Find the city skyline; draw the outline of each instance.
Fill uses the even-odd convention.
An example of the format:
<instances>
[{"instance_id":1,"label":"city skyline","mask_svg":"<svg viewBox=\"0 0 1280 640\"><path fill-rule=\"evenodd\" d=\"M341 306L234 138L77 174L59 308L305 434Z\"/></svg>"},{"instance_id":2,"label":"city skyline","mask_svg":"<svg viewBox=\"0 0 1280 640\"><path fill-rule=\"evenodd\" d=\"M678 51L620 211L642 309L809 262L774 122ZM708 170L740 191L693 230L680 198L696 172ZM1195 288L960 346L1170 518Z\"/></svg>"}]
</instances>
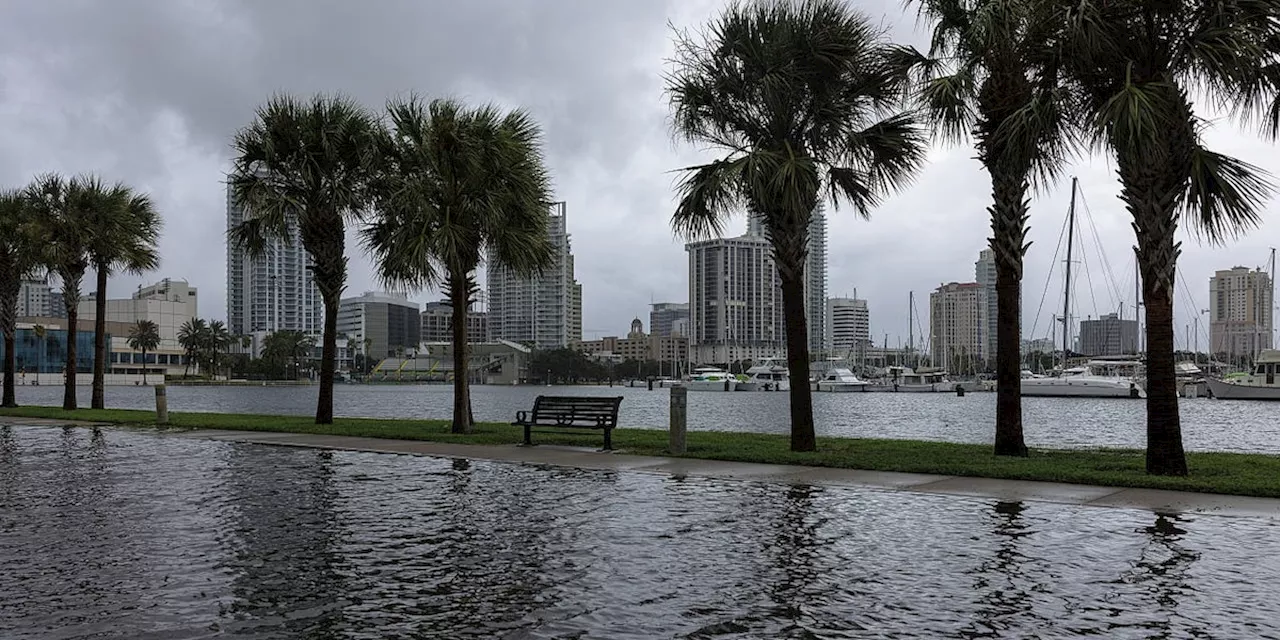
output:
<instances>
[{"instance_id":1,"label":"city skyline","mask_svg":"<svg viewBox=\"0 0 1280 640\"><path fill-rule=\"evenodd\" d=\"M620 334L651 300L686 301L688 260L668 224L674 205L671 170L704 158L697 150L671 143L660 78L671 51L671 30L702 24L723 3L686 0L614 6L549 2L530 12L500 11L494 1L352 12L341 6L316 6L302 13L286 6L222 5L204 12L187 11L181 4L156 3L145 13L146 37L119 26L122 15L104 4L71 9L59 3L16 4L0 30L0 50L12 63L1 72L10 90L0 102L7 115L0 128L12 151L0 158L0 184L22 185L38 172L97 172L151 193L167 223L160 247L164 263L153 275L113 277L108 295L120 298L159 275L187 279L201 287L206 318L225 318L223 179L230 166L230 137L273 92L344 91L376 109L389 97L409 92L525 106L542 123L557 199L571 202L577 277L583 288L583 338ZM875 318L874 341L906 342L906 292L922 297L943 282L966 279L989 234L990 183L969 146L934 146L929 163L912 186L888 198L865 222L847 209L828 210L828 297L842 296L856 287ZM1261 228L1221 249L1203 245L1185 233L1180 268L1191 294L1185 302L1180 283L1174 322L1178 337L1208 303L1208 278L1220 268L1261 266L1280 234L1280 201L1268 202ZM1039 304L1067 203L1068 178L1033 196L1023 295L1024 337L1047 336L1055 303ZM1118 280L1131 279L1133 232L1118 200L1113 162L1094 154L1065 169L1063 176L1077 175ZM1208 143L1278 174L1276 147L1223 123L1206 131ZM897 42L925 45L925 35L898 2L871 2L860 7L883 23ZM352 231L347 245L352 269L346 295L380 287ZM1101 282L1078 290L1080 300L1099 299L1098 310L1083 307L1079 319L1115 311ZM465 38L466 26L485 22L496 45ZM419 304L440 298L437 291L410 294ZM546 35L523 46L528 32Z\"/></svg>"}]
</instances>

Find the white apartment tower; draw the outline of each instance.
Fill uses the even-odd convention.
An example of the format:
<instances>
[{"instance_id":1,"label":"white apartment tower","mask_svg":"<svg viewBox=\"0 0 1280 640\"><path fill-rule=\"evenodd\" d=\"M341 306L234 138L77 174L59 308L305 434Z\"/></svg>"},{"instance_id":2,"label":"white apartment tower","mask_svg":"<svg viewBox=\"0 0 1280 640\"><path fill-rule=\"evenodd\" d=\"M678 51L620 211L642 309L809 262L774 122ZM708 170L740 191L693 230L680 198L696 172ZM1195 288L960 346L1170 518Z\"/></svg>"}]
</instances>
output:
<instances>
[{"instance_id":1,"label":"white apartment tower","mask_svg":"<svg viewBox=\"0 0 1280 640\"><path fill-rule=\"evenodd\" d=\"M829 342L826 323L827 279L827 222L823 206L819 205L812 214L809 226L809 236L805 268L805 303L809 349L815 351L826 349ZM762 220L759 216L748 214L747 237L766 238Z\"/></svg>"},{"instance_id":2,"label":"white apartment tower","mask_svg":"<svg viewBox=\"0 0 1280 640\"><path fill-rule=\"evenodd\" d=\"M981 353L980 358L994 366L997 352L997 330L998 304L996 284L996 267L993 249L983 249L975 265L975 279L979 289L979 324Z\"/></svg>"},{"instance_id":3,"label":"white apartment tower","mask_svg":"<svg viewBox=\"0 0 1280 640\"><path fill-rule=\"evenodd\" d=\"M1249 269L1245 267L1235 267L1229 270L1219 270L1210 280L1209 296L1210 328L1210 349L1213 354L1223 353L1232 358L1250 358L1256 356L1260 350L1273 348L1273 330L1274 304L1271 278L1266 271Z\"/></svg>"},{"instance_id":4,"label":"white apartment tower","mask_svg":"<svg viewBox=\"0 0 1280 640\"><path fill-rule=\"evenodd\" d=\"M566 204L562 202L552 203L548 225L548 237L554 248L554 263L538 276L531 278L520 277L490 257L486 274L489 299L489 332L492 339L529 343L540 350L568 346L573 333L580 333L580 303L580 291L574 278L570 239L567 229Z\"/></svg>"},{"instance_id":5,"label":"white apartment tower","mask_svg":"<svg viewBox=\"0 0 1280 640\"><path fill-rule=\"evenodd\" d=\"M48 317L56 315L55 310L51 309L53 298L51 288L46 278L34 279L25 279L21 280L17 302L16 317Z\"/></svg>"},{"instance_id":6,"label":"white apartment tower","mask_svg":"<svg viewBox=\"0 0 1280 640\"><path fill-rule=\"evenodd\" d=\"M245 250L227 241L227 327L232 335L249 335L256 332L299 331L308 334L320 334L323 329L323 302L312 276L310 257L303 247L300 232L293 228L291 240L273 239L268 241L264 255L251 259ZM234 200L228 185L226 209L228 230L246 220L246 213Z\"/></svg>"},{"instance_id":7,"label":"white apartment tower","mask_svg":"<svg viewBox=\"0 0 1280 640\"><path fill-rule=\"evenodd\" d=\"M930 296L930 351L934 366L948 369L954 373L965 373L977 367L982 352L981 325L982 320L980 286L976 283L953 283L939 286Z\"/></svg>"},{"instance_id":8,"label":"white apartment tower","mask_svg":"<svg viewBox=\"0 0 1280 640\"><path fill-rule=\"evenodd\" d=\"M866 300L856 298L856 290L854 298L831 298L827 299L826 316L827 334L830 338L832 355L839 357L850 357L861 360L870 344L869 312Z\"/></svg>"}]
</instances>

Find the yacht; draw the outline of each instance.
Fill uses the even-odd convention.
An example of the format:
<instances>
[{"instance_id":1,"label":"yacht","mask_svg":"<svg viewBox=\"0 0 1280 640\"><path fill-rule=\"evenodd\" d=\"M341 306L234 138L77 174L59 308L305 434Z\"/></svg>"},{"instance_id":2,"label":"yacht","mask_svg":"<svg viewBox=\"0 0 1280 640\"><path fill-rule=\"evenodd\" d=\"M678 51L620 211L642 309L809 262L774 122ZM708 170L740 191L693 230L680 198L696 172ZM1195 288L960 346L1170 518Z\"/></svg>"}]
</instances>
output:
<instances>
[{"instance_id":1,"label":"yacht","mask_svg":"<svg viewBox=\"0 0 1280 640\"><path fill-rule=\"evenodd\" d=\"M813 390L821 392L866 392L869 382L859 379L850 369L836 368L830 370L821 378L814 383Z\"/></svg>"},{"instance_id":2,"label":"yacht","mask_svg":"<svg viewBox=\"0 0 1280 640\"><path fill-rule=\"evenodd\" d=\"M733 391L737 382L735 377L722 369L711 367L702 367L694 370L685 386L691 391Z\"/></svg>"},{"instance_id":3,"label":"yacht","mask_svg":"<svg viewBox=\"0 0 1280 640\"><path fill-rule=\"evenodd\" d=\"M909 367L901 366L890 366L885 380L868 385L867 391L897 392L930 393L939 392L951 392L956 390L956 383L949 380L945 371L939 370L922 371L918 372Z\"/></svg>"},{"instance_id":4,"label":"yacht","mask_svg":"<svg viewBox=\"0 0 1280 640\"><path fill-rule=\"evenodd\" d=\"M1265 349L1260 352L1252 372L1218 380L1211 378L1207 379L1208 390L1211 397L1222 399L1280 400L1280 350Z\"/></svg>"},{"instance_id":5,"label":"yacht","mask_svg":"<svg viewBox=\"0 0 1280 640\"><path fill-rule=\"evenodd\" d=\"M1021 378L1021 395L1031 397L1090 397L1145 398L1146 394L1139 383L1137 371L1141 363L1134 361L1101 361L1095 360L1080 366L1064 369L1059 377Z\"/></svg>"},{"instance_id":6,"label":"yacht","mask_svg":"<svg viewBox=\"0 0 1280 640\"><path fill-rule=\"evenodd\" d=\"M790 376L787 368L773 361L767 360L746 370L746 380L737 383L736 391L790 391Z\"/></svg>"}]
</instances>

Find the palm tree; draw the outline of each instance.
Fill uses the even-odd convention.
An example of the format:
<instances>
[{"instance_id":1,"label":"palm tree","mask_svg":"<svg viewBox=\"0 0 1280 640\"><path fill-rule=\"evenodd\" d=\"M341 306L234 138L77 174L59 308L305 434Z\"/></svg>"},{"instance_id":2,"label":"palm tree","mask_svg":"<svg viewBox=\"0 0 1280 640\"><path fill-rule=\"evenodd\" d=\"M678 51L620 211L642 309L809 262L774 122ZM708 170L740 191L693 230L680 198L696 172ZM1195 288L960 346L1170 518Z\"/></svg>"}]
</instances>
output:
<instances>
[{"instance_id":1,"label":"palm tree","mask_svg":"<svg viewBox=\"0 0 1280 640\"><path fill-rule=\"evenodd\" d=\"M469 433L472 429L469 391L466 317L476 292L474 273L486 256L492 261L489 266L531 276L552 264L553 248L547 236L551 202L550 180L541 149L541 128L524 110L503 113L491 105L472 109L454 100L435 100L426 105L416 97L389 105L390 127L383 145L385 161L376 184L378 217L363 235L385 281L415 288L442 284L452 305L454 384L453 433Z\"/></svg>"},{"instance_id":2,"label":"palm tree","mask_svg":"<svg viewBox=\"0 0 1280 640\"><path fill-rule=\"evenodd\" d=\"M38 386L43 366L43 358L47 351L47 328L39 323L33 326L32 332L38 343L37 356L36 383Z\"/></svg>"},{"instance_id":3,"label":"palm tree","mask_svg":"<svg viewBox=\"0 0 1280 640\"><path fill-rule=\"evenodd\" d=\"M1230 0L1214 3L1175 0L1159 3L1136 0L1084 0L1069 4L1067 59L1095 145L1113 152L1122 189L1120 197L1132 217L1148 332L1147 473L1161 475L1187 475L1175 382L1173 307L1176 261L1181 249L1175 233L1182 218L1204 238L1215 244L1255 226L1272 186L1263 170L1207 148L1201 135L1208 124L1196 114L1191 94L1195 90L1211 103L1226 105L1245 118L1263 113L1266 133L1274 136L1280 126L1280 62L1280 6L1270 0Z\"/></svg>"},{"instance_id":4,"label":"palm tree","mask_svg":"<svg viewBox=\"0 0 1280 640\"><path fill-rule=\"evenodd\" d=\"M1072 132L1055 35L1063 24L1050 3L1038 0L918 0L920 16L933 25L932 45L928 57L905 47L903 61L914 66L924 77L917 96L939 136L949 142L959 142L971 136L976 142L978 157L991 178L993 203L990 209L992 235L989 242L995 258L997 303L996 358L997 393L995 455L1026 456L1020 399L1021 286L1023 260L1027 247L1028 193L1033 177L1052 178L1062 169Z\"/></svg>"},{"instance_id":5,"label":"palm tree","mask_svg":"<svg viewBox=\"0 0 1280 640\"><path fill-rule=\"evenodd\" d=\"M139 320L130 330L128 341L130 348L142 352L142 363L143 385L147 386L147 353L154 350L159 346L160 338L157 324L150 320Z\"/></svg>"},{"instance_id":6,"label":"palm tree","mask_svg":"<svg viewBox=\"0 0 1280 640\"><path fill-rule=\"evenodd\" d=\"M140 275L159 266L159 257L156 247L162 223L154 204L148 195L134 192L131 188L121 183L108 187L96 176L86 177L85 188L96 203L88 212L93 231L91 235L88 250L91 264L96 272L95 307L95 345L91 402L91 408L105 409L105 373L107 356L106 329L107 285L110 276L118 271Z\"/></svg>"},{"instance_id":7,"label":"palm tree","mask_svg":"<svg viewBox=\"0 0 1280 640\"><path fill-rule=\"evenodd\" d=\"M190 374L191 364L196 361L199 355L204 334L207 332L207 326L204 320L199 318L192 318L181 325L177 337L179 344L184 348L186 364L184 371L184 377Z\"/></svg>"},{"instance_id":8,"label":"palm tree","mask_svg":"<svg viewBox=\"0 0 1280 640\"><path fill-rule=\"evenodd\" d=\"M337 314L346 279L345 223L362 219L366 206L368 181L375 164L378 122L364 107L347 98L318 95L306 102L280 94L258 109L255 121L237 133L233 144L237 154L229 183L233 198L249 212L245 222L229 231L230 240L252 255L263 255L269 239L289 240L297 233L314 264L311 270L325 307L322 356L316 424L330 424L333 418L333 389L337 348Z\"/></svg>"},{"instance_id":9,"label":"palm tree","mask_svg":"<svg viewBox=\"0 0 1280 640\"><path fill-rule=\"evenodd\" d=\"M915 114L898 108L910 85L898 48L885 41L880 30L841 0L762 0L730 4L701 37L683 31L676 35L675 70L667 77L667 90L674 112L673 131L688 142L709 145L727 154L713 162L686 168L678 189L680 198L671 226L691 239L719 232L727 219L742 208L759 217L772 248L782 288L789 368L793 380L810 379L804 294L804 270L812 212L825 201L848 203L865 218L888 191L907 182L925 159L927 137ZM796 383L790 390L792 451L813 451L816 447L809 385Z\"/></svg>"},{"instance_id":10,"label":"palm tree","mask_svg":"<svg viewBox=\"0 0 1280 640\"><path fill-rule=\"evenodd\" d=\"M232 338L223 321L215 320L209 323L204 335L204 352L210 365L210 374L216 377L220 357L231 343Z\"/></svg>"},{"instance_id":11,"label":"palm tree","mask_svg":"<svg viewBox=\"0 0 1280 640\"><path fill-rule=\"evenodd\" d=\"M64 305L67 315L67 337L63 410L75 410L78 404L76 396L78 309L81 296L81 284L89 263L88 249L93 231L90 222L92 208L98 205L96 194L87 186L90 181L79 177L68 180L57 174L45 174L37 177L26 189L25 194L37 218L37 224L42 240L45 266L61 280Z\"/></svg>"},{"instance_id":12,"label":"palm tree","mask_svg":"<svg viewBox=\"0 0 1280 640\"><path fill-rule=\"evenodd\" d=\"M4 339L3 389L0 407L16 407L16 324L17 304L23 278L31 276L41 268L41 245L34 230L36 224L31 205L22 192L15 190L0 191L0 332Z\"/></svg>"}]
</instances>

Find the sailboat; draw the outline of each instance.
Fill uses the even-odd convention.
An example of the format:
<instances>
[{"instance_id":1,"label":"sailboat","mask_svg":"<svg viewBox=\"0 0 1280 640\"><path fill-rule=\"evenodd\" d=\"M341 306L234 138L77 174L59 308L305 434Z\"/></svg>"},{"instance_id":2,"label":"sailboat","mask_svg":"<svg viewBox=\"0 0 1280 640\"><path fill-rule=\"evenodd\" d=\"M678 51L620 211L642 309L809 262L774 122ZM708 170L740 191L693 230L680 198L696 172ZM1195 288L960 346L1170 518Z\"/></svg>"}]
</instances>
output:
<instances>
[{"instance_id":1,"label":"sailboat","mask_svg":"<svg viewBox=\"0 0 1280 640\"><path fill-rule=\"evenodd\" d=\"M1094 360L1080 366L1068 367L1067 362L1070 346L1070 323L1071 265L1074 236L1076 200L1078 181L1073 177L1067 228L1067 241L1063 321L1062 371L1059 377L1022 377L1021 382L1021 395L1033 397L1083 397L1146 398L1145 392L1138 383L1137 370L1140 366L1139 362Z\"/></svg>"},{"instance_id":2,"label":"sailboat","mask_svg":"<svg viewBox=\"0 0 1280 640\"><path fill-rule=\"evenodd\" d=\"M1214 398L1227 399L1280 400L1280 349L1261 349L1250 372L1228 375L1222 379L1206 378L1210 396ZM1271 302L1275 299L1276 251L1273 247L1271 251Z\"/></svg>"}]
</instances>

